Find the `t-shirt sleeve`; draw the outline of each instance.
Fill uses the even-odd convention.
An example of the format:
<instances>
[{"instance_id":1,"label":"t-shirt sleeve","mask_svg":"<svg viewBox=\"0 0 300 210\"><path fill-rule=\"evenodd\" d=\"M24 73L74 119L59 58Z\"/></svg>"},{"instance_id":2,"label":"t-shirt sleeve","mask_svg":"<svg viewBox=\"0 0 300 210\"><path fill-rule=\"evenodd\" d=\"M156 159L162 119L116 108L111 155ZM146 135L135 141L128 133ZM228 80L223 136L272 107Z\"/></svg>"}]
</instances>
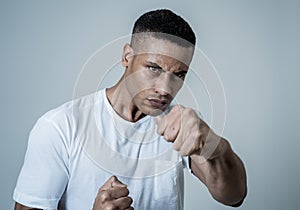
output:
<instances>
[{"instance_id":1,"label":"t-shirt sleeve","mask_svg":"<svg viewBox=\"0 0 300 210\"><path fill-rule=\"evenodd\" d=\"M19 175L13 196L15 201L23 205L34 208L45 209L57 209L58 203L63 194L67 184L69 175L68 170L68 161L69 157L68 152L68 145L64 136L59 129L53 122L46 118L42 117L37 122L31 131L29 137L28 144L23 166Z\"/></svg>"}]
</instances>

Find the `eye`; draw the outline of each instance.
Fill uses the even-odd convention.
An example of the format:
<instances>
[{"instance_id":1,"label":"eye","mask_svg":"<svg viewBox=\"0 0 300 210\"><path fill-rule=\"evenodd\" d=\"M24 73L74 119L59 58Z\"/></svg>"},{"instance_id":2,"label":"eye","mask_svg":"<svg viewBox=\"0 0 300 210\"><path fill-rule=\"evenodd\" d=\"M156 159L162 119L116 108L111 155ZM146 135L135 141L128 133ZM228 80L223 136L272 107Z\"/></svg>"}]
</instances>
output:
<instances>
[{"instance_id":1,"label":"eye","mask_svg":"<svg viewBox=\"0 0 300 210\"><path fill-rule=\"evenodd\" d=\"M160 68L153 66L147 66L148 69L153 72L156 73L160 72L162 70Z\"/></svg>"},{"instance_id":2,"label":"eye","mask_svg":"<svg viewBox=\"0 0 300 210\"><path fill-rule=\"evenodd\" d=\"M185 71L179 71L181 72L174 73L176 77L181 78L179 79L184 79L186 75L187 72Z\"/></svg>"}]
</instances>

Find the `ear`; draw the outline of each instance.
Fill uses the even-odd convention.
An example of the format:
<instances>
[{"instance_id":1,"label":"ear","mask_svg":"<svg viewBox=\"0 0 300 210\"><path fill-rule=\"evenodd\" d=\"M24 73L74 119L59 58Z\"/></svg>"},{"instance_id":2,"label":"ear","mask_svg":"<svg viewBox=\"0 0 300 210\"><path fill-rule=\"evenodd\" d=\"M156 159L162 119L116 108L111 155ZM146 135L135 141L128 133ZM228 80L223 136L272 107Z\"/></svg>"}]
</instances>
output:
<instances>
[{"instance_id":1,"label":"ear","mask_svg":"<svg viewBox=\"0 0 300 210\"><path fill-rule=\"evenodd\" d=\"M131 47L128 43L124 45L123 49L122 60L122 64L124 67L128 67L128 66L132 60L133 56L134 56L134 52L132 47Z\"/></svg>"}]
</instances>

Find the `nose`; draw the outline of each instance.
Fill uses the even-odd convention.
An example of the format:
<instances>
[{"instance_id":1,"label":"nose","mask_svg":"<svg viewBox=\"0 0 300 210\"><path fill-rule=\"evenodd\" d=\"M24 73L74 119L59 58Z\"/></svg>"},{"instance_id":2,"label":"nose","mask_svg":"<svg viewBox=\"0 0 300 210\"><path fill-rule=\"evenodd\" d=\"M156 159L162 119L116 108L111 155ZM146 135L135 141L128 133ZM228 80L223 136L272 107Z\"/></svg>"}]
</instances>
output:
<instances>
[{"instance_id":1,"label":"nose","mask_svg":"<svg viewBox=\"0 0 300 210\"><path fill-rule=\"evenodd\" d=\"M155 90L155 92L160 94L161 95L165 96L169 94L170 95L172 95L172 88L170 75L167 73L162 73L159 78L156 79Z\"/></svg>"}]
</instances>

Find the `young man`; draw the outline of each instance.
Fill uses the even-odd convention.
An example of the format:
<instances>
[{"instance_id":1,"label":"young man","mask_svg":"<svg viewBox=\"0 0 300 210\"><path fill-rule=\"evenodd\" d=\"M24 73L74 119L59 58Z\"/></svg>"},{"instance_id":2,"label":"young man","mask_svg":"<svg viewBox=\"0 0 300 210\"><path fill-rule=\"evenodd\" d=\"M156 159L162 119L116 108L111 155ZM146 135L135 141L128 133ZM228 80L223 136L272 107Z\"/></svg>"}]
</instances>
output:
<instances>
[{"instance_id":1,"label":"young man","mask_svg":"<svg viewBox=\"0 0 300 210\"><path fill-rule=\"evenodd\" d=\"M156 10L144 14L135 22L131 43L124 46L121 64L125 67L125 72L117 84L111 87L67 103L47 113L39 119L30 134L26 157L14 193L15 209L91 209L95 210L108 209L183 209L183 168L187 168L206 185L212 196L218 201L226 205L240 206L246 194L246 174L243 164L225 139L215 134L194 110L180 105L171 106L170 103L182 86L194 53L195 35L189 25L180 17L168 10ZM208 145L214 145L213 152Z\"/></svg>"}]
</instances>

